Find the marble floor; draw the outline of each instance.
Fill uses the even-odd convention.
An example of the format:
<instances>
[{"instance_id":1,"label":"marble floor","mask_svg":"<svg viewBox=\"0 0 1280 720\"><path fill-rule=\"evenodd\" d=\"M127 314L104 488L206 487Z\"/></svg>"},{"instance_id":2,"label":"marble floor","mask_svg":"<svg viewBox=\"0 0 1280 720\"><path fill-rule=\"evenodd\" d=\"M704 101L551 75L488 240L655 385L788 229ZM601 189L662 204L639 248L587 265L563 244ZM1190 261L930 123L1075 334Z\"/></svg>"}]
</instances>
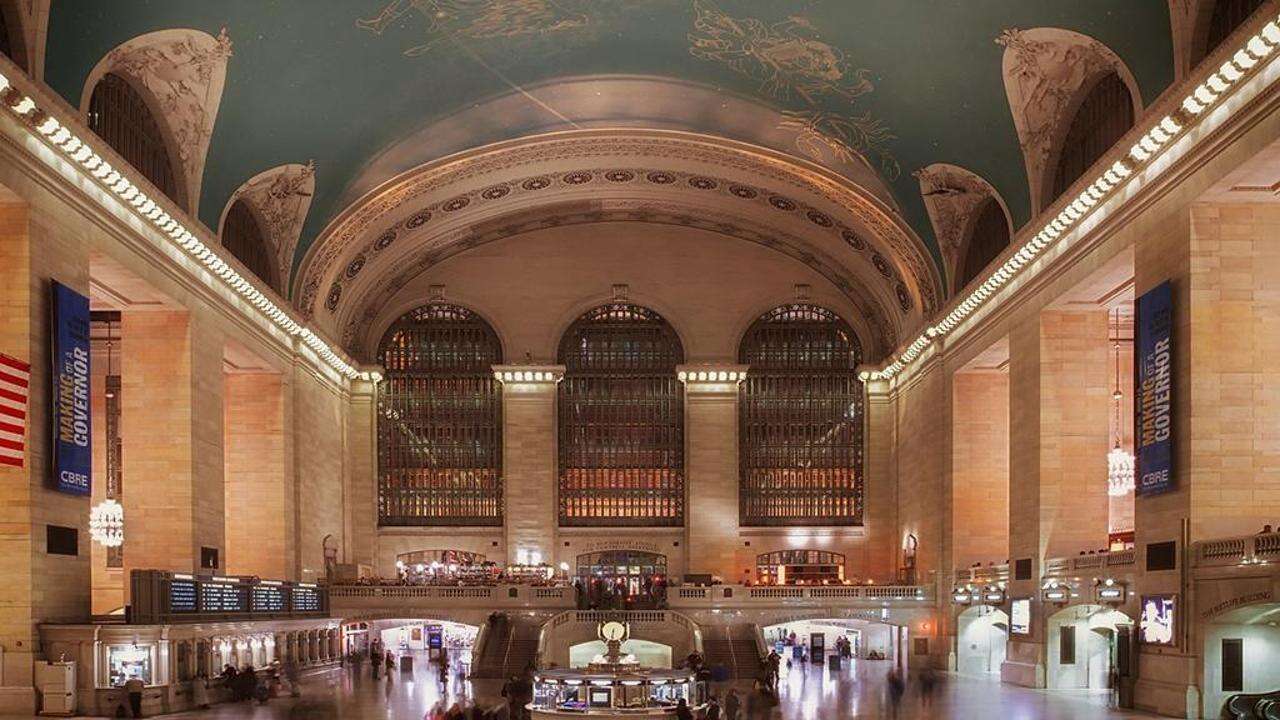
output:
<instances>
[{"instance_id":1,"label":"marble floor","mask_svg":"<svg viewBox=\"0 0 1280 720\"><path fill-rule=\"evenodd\" d=\"M373 681L367 673L357 678L342 670L305 678L303 700L275 699L264 705L243 703L215 706L211 711L175 714L165 717L210 720L258 720L352 718L387 718L397 720L419 720L441 698L448 702L480 700L483 708L497 703L497 687L452 681L444 694L432 670L420 661L413 676L395 675L392 680ZM942 675L929 708L925 708L916 680L911 680L895 717L907 719L996 718L1003 720L1051 720L1148 718L1154 716L1108 709L1106 695L1083 692L1039 691L1000 685L996 680ZM886 693L889 663L882 661L858 661L835 673L818 666L798 666L785 674L779 689L780 705L771 716L776 720L844 720L848 718L894 718Z\"/></svg>"}]
</instances>

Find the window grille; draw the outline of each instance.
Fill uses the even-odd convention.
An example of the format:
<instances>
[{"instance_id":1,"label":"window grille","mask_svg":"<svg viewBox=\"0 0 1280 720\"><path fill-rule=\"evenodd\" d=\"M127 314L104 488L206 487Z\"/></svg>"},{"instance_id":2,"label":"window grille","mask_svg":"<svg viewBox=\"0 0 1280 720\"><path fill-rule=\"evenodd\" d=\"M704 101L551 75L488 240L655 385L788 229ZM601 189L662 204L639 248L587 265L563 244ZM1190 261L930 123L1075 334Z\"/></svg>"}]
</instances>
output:
<instances>
[{"instance_id":1,"label":"window grille","mask_svg":"<svg viewBox=\"0 0 1280 720\"><path fill-rule=\"evenodd\" d=\"M243 199L237 199L229 209L223 223L221 243L254 274L273 288L279 289L275 279L274 263L269 252L262 229L253 211Z\"/></svg>"},{"instance_id":2,"label":"window grille","mask_svg":"<svg viewBox=\"0 0 1280 720\"><path fill-rule=\"evenodd\" d=\"M739 457L740 465L740 519L743 526L858 525L862 523L863 453L863 391L856 369L861 360L860 344L849 325L829 310L804 303L775 308L758 319L747 331L739 349L739 362L750 366L747 378L740 387Z\"/></svg>"},{"instance_id":3,"label":"window grille","mask_svg":"<svg viewBox=\"0 0 1280 720\"><path fill-rule=\"evenodd\" d=\"M1099 79L1082 102L1071 122L1062 144L1051 187L1051 195L1045 200L1046 207L1058 198L1127 132L1134 125L1133 101L1129 89L1117 73L1112 72Z\"/></svg>"},{"instance_id":4,"label":"window grille","mask_svg":"<svg viewBox=\"0 0 1280 720\"><path fill-rule=\"evenodd\" d=\"M90 129L100 137L171 200L181 205L172 159L157 121L141 95L123 77L109 72L97 83L90 100L88 119Z\"/></svg>"},{"instance_id":5,"label":"window grille","mask_svg":"<svg viewBox=\"0 0 1280 720\"><path fill-rule=\"evenodd\" d=\"M1005 215L1000 205L994 198L988 197L976 211L969 242L960 272L959 281L956 285L957 289L962 288L981 273L1008 245L1010 241L1009 226Z\"/></svg>"},{"instance_id":6,"label":"window grille","mask_svg":"<svg viewBox=\"0 0 1280 720\"><path fill-rule=\"evenodd\" d=\"M676 366L683 361L683 347L671 326L657 313L635 305L616 303L597 308L580 317L562 337L558 361L567 368L558 389L559 443L559 522L566 526L681 526L684 520L684 466L683 389L676 376Z\"/></svg>"},{"instance_id":7,"label":"window grille","mask_svg":"<svg viewBox=\"0 0 1280 720\"><path fill-rule=\"evenodd\" d=\"M379 521L382 526L499 526L503 523L502 460L502 391L491 366L502 362L502 346L492 327L472 311L459 306L441 303L422 306L401 317L384 335L378 355L386 370L378 392Z\"/></svg>"}]
</instances>

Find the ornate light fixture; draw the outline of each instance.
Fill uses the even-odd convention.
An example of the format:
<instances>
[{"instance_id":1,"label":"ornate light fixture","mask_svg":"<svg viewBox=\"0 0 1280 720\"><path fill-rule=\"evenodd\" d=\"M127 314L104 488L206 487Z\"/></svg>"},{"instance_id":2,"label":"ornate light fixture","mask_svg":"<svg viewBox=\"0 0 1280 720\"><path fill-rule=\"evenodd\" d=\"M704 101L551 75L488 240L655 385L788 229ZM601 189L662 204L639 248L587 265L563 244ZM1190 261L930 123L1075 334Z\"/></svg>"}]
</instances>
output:
<instances>
[{"instance_id":1,"label":"ornate light fixture","mask_svg":"<svg viewBox=\"0 0 1280 720\"><path fill-rule=\"evenodd\" d=\"M89 520L89 527L91 538L105 547L120 547L124 540L124 510L121 504L112 498L107 498L91 509Z\"/></svg>"},{"instance_id":2,"label":"ornate light fixture","mask_svg":"<svg viewBox=\"0 0 1280 720\"><path fill-rule=\"evenodd\" d=\"M1121 447L1122 432L1120 404L1123 398L1123 393L1120 388L1119 368L1120 358L1119 325L1119 310L1117 310L1113 343L1115 362L1115 388L1113 394L1113 400L1115 416L1115 439L1113 448L1108 454L1108 491L1110 496L1121 497L1133 492L1135 488L1135 460L1133 455Z\"/></svg>"}]
</instances>

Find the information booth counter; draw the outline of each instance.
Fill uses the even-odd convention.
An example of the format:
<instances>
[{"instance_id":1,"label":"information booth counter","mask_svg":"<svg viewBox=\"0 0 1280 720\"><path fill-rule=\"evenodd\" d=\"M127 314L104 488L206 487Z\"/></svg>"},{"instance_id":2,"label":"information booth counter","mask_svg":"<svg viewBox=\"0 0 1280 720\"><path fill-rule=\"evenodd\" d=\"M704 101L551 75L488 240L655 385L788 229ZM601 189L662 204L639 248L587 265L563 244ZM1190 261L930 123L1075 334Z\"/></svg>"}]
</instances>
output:
<instances>
[{"instance_id":1,"label":"information booth counter","mask_svg":"<svg viewBox=\"0 0 1280 720\"><path fill-rule=\"evenodd\" d=\"M533 718L559 718L584 715L603 717L673 717L679 700L684 699L694 710L705 704L707 695L705 683L697 680L693 671L660 669L636 668L627 672L600 672L589 669L553 669L544 671L534 678L534 702L529 707Z\"/></svg>"}]
</instances>

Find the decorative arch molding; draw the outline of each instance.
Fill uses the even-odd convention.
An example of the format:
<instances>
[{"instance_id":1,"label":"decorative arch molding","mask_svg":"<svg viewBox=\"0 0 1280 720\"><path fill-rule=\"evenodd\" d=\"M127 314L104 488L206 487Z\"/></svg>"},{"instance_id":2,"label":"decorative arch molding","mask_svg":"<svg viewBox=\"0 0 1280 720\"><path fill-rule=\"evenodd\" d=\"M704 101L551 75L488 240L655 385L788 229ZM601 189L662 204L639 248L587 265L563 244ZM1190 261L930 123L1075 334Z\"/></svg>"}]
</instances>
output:
<instances>
[{"instance_id":1,"label":"decorative arch molding","mask_svg":"<svg viewBox=\"0 0 1280 720\"><path fill-rule=\"evenodd\" d=\"M962 167L946 163L936 163L917 170L914 174L919 182L922 199L926 207L946 267L948 294L953 296L960 288L962 267L972 238L972 229L978 212L987 198L994 199L1002 210L1009 225L1011 239L1014 234L1014 227L1008 207L999 192L982 177Z\"/></svg>"},{"instance_id":2,"label":"decorative arch molding","mask_svg":"<svg viewBox=\"0 0 1280 720\"><path fill-rule=\"evenodd\" d=\"M279 278L282 294L288 287L296 249L315 189L315 169L314 160L304 164L285 164L263 171L241 185L228 199L219 218L218 234L221 238L227 214L237 200L243 200L252 208L260 223Z\"/></svg>"},{"instance_id":3,"label":"decorative arch molding","mask_svg":"<svg viewBox=\"0 0 1280 720\"><path fill-rule=\"evenodd\" d=\"M568 203L563 206L545 208L542 212L524 214L479 236L471 236L442 249L418 253L393 277L379 276L341 293L360 298L343 317L340 336L343 346L359 357L369 357L369 349L378 337L373 329L389 324L389 309L412 302L404 299L394 306L397 294L423 272L449 258L485 244L536 230L573 225L615 222L645 223L697 228L763 245L805 264L828 277L840 292L855 307L856 315L849 320L859 338L865 341L868 356L881 356L897 345L898 332L883 306L877 302L866 287L846 277L830 274L829 267L808 251L795 249L800 240L762 232L758 227L736 224L734 218L709 214L705 209L646 205L608 210L590 205ZM670 317L679 317L661 299L637 295L635 299ZM583 301L582 312L606 301ZM679 331L680 321L671 320Z\"/></svg>"},{"instance_id":4,"label":"decorative arch molding","mask_svg":"<svg viewBox=\"0 0 1280 720\"><path fill-rule=\"evenodd\" d=\"M197 213L200 193L209 144L224 88L227 64L232 52L232 44L225 27L216 38L199 30L183 28L157 31L136 37L118 46L106 54L91 71L86 79L80 105L81 113L87 115L93 90L104 75L114 73L129 80L149 104L171 152L176 156L181 176L180 180L190 213Z\"/></svg>"},{"instance_id":5,"label":"decorative arch molding","mask_svg":"<svg viewBox=\"0 0 1280 720\"><path fill-rule=\"evenodd\" d=\"M375 189L332 221L304 257L292 291L300 311L346 342L352 337L345 330L373 305L367 298L394 289L439 260L487 241L558 223L624 220L694 225L774 247L817 269L865 308L877 306L882 329L875 345L891 341L938 306L942 286L927 249L896 212L849 180L802 160L756 146L685 132L612 128L555 133L489 146L415 169Z\"/></svg>"},{"instance_id":6,"label":"decorative arch molding","mask_svg":"<svg viewBox=\"0 0 1280 720\"><path fill-rule=\"evenodd\" d=\"M1115 71L1128 89L1134 105L1134 117L1139 117L1142 109L1141 93L1133 74L1115 53L1096 39L1066 29L1045 27L1022 30L1015 28L1004 30L995 41L1004 48L1002 70L1006 93L1022 150L1034 214L1045 207L1046 185L1051 185L1058 155L1076 111L1096 82L1105 75Z\"/></svg>"}]
</instances>

